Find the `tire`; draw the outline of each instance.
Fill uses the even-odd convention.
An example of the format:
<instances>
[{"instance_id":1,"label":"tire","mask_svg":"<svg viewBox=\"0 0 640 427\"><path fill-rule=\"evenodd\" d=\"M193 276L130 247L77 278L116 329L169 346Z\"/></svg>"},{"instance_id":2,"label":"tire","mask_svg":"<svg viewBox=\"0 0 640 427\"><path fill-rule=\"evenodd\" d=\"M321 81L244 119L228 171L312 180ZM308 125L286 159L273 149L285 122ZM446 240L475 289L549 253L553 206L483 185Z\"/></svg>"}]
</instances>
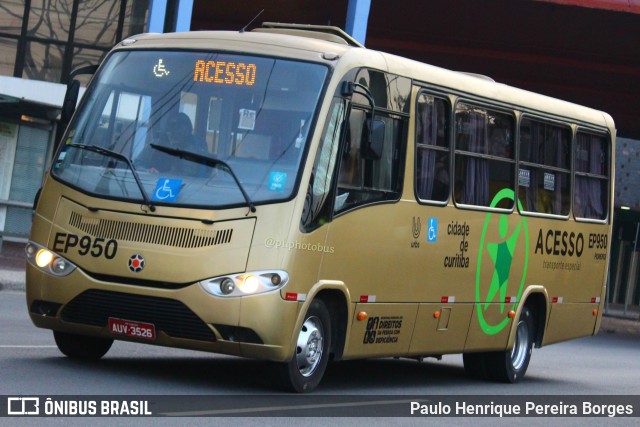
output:
<instances>
[{"instance_id":1,"label":"tire","mask_svg":"<svg viewBox=\"0 0 640 427\"><path fill-rule=\"evenodd\" d=\"M463 362L465 371L467 375L473 378L482 379L487 379L486 366L487 353L463 353Z\"/></svg>"},{"instance_id":2,"label":"tire","mask_svg":"<svg viewBox=\"0 0 640 427\"><path fill-rule=\"evenodd\" d=\"M329 360L331 345L331 323L328 309L322 300L315 299L311 304L307 312L301 329L298 333L296 346L293 356L290 361L281 364L281 371L279 375L285 388L300 393L311 392L318 386L325 372Z\"/></svg>"},{"instance_id":3,"label":"tire","mask_svg":"<svg viewBox=\"0 0 640 427\"><path fill-rule=\"evenodd\" d=\"M514 343L514 347L505 351L463 354L463 359L465 371L473 377L510 383L515 383L521 380L525 375L531 358L534 338L535 334L535 323L533 314L529 307L525 306L518 321Z\"/></svg>"},{"instance_id":4,"label":"tire","mask_svg":"<svg viewBox=\"0 0 640 427\"><path fill-rule=\"evenodd\" d=\"M56 344L60 351L69 358L85 360L97 360L105 355L113 344L113 340L103 338L81 335L60 332L54 331L53 333Z\"/></svg>"}]
</instances>

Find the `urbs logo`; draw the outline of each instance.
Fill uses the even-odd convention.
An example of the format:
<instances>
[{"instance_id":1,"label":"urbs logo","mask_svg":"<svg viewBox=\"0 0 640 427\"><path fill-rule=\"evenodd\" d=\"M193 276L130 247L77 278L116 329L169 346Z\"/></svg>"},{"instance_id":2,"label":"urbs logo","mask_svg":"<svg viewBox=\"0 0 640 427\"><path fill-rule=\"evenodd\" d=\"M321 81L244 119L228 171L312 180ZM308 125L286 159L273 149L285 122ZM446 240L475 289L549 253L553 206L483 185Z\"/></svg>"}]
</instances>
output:
<instances>
[{"instance_id":1,"label":"urbs logo","mask_svg":"<svg viewBox=\"0 0 640 427\"><path fill-rule=\"evenodd\" d=\"M526 217L497 213L487 213L481 235L476 274L476 297L478 321L483 331L489 335L497 334L509 324L510 320L507 314L510 309L505 304L515 307L515 303L520 300L524 286L528 267L529 245L529 232ZM503 200L515 201L515 192L510 189L503 189L496 194L489 207L495 207ZM516 300L506 303L507 297L516 296ZM513 261L522 259L522 263ZM518 200L518 208L522 207ZM517 224L512 220L517 219Z\"/></svg>"}]
</instances>

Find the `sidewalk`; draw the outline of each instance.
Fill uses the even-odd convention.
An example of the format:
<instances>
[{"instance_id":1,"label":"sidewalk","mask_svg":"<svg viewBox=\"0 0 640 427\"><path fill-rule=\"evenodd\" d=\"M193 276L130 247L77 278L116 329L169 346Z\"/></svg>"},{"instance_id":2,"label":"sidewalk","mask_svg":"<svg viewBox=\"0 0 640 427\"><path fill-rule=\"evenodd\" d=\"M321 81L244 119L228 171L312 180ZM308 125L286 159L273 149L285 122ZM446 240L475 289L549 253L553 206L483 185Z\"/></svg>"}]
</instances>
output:
<instances>
[{"instance_id":1,"label":"sidewalk","mask_svg":"<svg viewBox=\"0 0 640 427\"><path fill-rule=\"evenodd\" d=\"M602 321L599 334L610 334L631 335L640 337L640 320L635 320L604 315Z\"/></svg>"},{"instance_id":2,"label":"sidewalk","mask_svg":"<svg viewBox=\"0 0 640 427\"><path fill-rule=\"evenodd\" d=\"M26 259L24 249L24 244L13 243L5 242L2 247L2 251L0 254L0 291L4 290L25 291L25 269ZM640 320L632 320L609 315L604 315L599 333L610 333L640 336Z\"/></svg>"},{"instance_id":3,"label":"sidewalk","mask_svg":"<svg viewBox=\"0 0 640 427\"><path fill-rule=\"evenodd\" d=\"M26 258L24 250L25 245L20 243L3 242L0 254L0 290L25 290L25 270Z\"/></svg>"}]
</instances>

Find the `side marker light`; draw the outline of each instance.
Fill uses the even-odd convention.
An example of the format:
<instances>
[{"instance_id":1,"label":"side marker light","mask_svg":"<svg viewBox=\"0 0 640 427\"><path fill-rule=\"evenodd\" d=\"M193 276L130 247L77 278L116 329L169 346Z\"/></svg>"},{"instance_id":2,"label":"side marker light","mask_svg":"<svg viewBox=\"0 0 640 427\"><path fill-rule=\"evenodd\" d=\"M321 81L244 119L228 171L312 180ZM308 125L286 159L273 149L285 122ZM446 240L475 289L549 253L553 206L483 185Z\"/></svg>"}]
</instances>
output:
<instances>
[{"instance_id":1,"label":"side marker light","mask_svg":"<svg viewBox=\"0 0 640 427\"><path fill-rule=\"evenodd\" d=\"M516 312L512 310L510 312L509 310L508 317L511 319L515 318L516 314Z\"/></svg>"},{"instance_id":2,"label":"side marker light","mask_svg":"<svg viewBox=\"0 0 640 427\"><path fill-rule=\"evenodd\" d=\"M368 314L365 312L359 312L357 315L357 320L359 321L363 321L367 319L368 318Z\"/></svg>"}]
</instances>

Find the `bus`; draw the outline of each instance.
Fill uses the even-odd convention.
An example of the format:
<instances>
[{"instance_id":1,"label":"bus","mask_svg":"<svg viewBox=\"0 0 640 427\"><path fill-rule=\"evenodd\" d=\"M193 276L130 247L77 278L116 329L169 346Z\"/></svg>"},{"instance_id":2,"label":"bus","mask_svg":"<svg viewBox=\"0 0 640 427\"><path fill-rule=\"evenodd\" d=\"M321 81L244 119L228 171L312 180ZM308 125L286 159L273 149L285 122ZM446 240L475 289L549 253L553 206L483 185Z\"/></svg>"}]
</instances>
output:
<instances>
[{"instance_id":1,"label":"bus","mask_svg":"<svg viewBox=\"0 0 640 427\"><path fill-rule=\"evenodd\" d=\"M279 385L301 393L315 390L331 361L387 357L423 358L462 353L465 371L473 377L510 383L520 381L527 370L533 348L598 333L603 310L612 226L615 126L606 113L508 86L478 75L452 71L365 48L337 27L266 23L254 30L137 35L116 44L96 70L76 110L72 89L64 112L73 115L55 153L37 201L27 251L26 296L29 315L37 327L51 329L60 352L74 359L100 359L119 340L267 360Z\"/></svg>"}]
</instances>

